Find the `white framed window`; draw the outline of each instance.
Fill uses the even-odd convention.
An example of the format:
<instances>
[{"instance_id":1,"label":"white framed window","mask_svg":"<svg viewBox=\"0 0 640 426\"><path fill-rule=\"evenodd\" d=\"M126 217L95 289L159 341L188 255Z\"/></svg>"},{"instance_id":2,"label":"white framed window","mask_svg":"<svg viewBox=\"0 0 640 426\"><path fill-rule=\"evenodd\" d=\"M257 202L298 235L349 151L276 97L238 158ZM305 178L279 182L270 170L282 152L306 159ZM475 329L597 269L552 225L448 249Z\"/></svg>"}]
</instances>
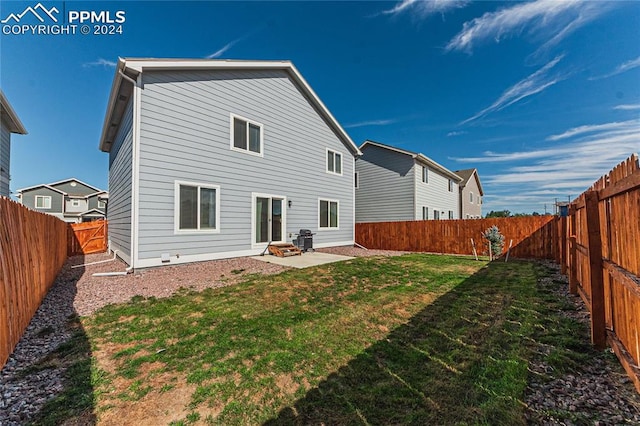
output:
<instances>
[{"instance_id":1,"label":"white framed window","mask_svg":"<svg viewBox=\"0 0 640 426\"><path fill-rule=\"evenodd\" d=\"M230 116L230 146L232 150L243 152L263 157L263 125L249 119L231 113Z\"/></svg>"},{"instance_id":2,"label":"white framed window","mask_svg":"<svg viewBox=\"0 0 640 426\"><path fill-rule=\"evenodd\" d=\"M98 200L97 205L98 208L102 209L106 207L106 204L104 200Z\"/></svg>"},{"instance_id":3,"label":"white framed window","mask_svg":"<svg viewBox=\"0 0 640 426\"><path fill-rule=\"evenodd\" d=\"M339 175L342 175L342 154L336 151L331 150L327 148L326 151L327 155L326 156L326 172Z\"/></svg>"},{"instance_id":4,"label":"white framed window","mask_svg":"<svg viewBox=\"0 0 640 426\"><path fill-rule=\"evenodd\" d=\"M478 196L478 204L482 204L482 197L480 196Z\"/></svg>"},{"instance_id":5,"label":"white framed window","mask_svg":"<svg viewBox=\"0 0 640 426\"><path fill-rule=\"evenodd\" d=\"M354 183L355 189L358 189L359 187L359 174L360 173L356 172L354 174Z\"/></svg>"},{"instance_id":6,"label":"white framed window","mask_svg":"<svg viewBox=\"0 0 640 426\"><path fill-rule=\"evenodd\" d=\"M214 185L190 182L175 181L174 204L174 229L175 233L191 233L195 232L210 233L216 233L220 232L219 221L220 223L220 186Z\"/></svg>"},{"instance_id":7,"label":"white framed window","mask_svg":"<svg viewBox=\"0 0 640 426\"><path fill-rule=\"evenodd\" d=\"M423 206L422 209L422 220L428 220L428 208L427 206Z\"/></svg>"},{"instance_id":8,"label":"white framed window","mask_svg":"<svg viewBox=\"0 0 640 426\"><path fill-rule=\"evenodd\" d=\"M318 229L323 230L329 230L327 229L335 230L339 229L339 203L337 200L319 199L318 203L319 215L318 225Z\"/></svg>"},{"instance_id":9,"label":"white framed window","mask_svg":"<svg viewBox=\"0 0 640 426\"><path fill-rule=\"evenodd\" d=\"M454 219L454 212L451 210L449 210L448 213L448 218L451 219L449 220Z\"/></svg>"},{"instance_id":10,"label":"white framed window","mask_svg":"<svg viewBox=\"0 0 640 426\"><path fill-rule=\"evenodd\" d=\"M40 209L51 209L51 201L52 197L50 196L44 196L36 195L35 198L35 208Z\"/></svg>"},{"instance_id":11,"label":"white framed window","mask_svg":"<svg viewBox=\"0 0 640 426\"><path fill-rule=\"evenodd\" d=\"M449 192L453 192L454 190L454 183L450 178L448 181L448 188Z\"/></svg>"},{"instance_id":12,"label":"white framed window","mask_svg":"<svg viewBox=\"0 0 640 426\"><path fill-rule=\"evenodd\" d=\"M79 207L80 205L80 200L74 199L72 199L71 202L71 206L74 207Z\"/></svg>"},{"instance_id":13,"label":"white framed window","mask_svg":"<svg viewBox=\"0 0 640 426\"><path fill-rule=\"evenodd\" d=\"M473 203L474 199L473 198L473 194L471 191L469 194L469 202L472 203Z\"/></svg>"},{"instance_id":14,"label":"white framed window","mask_svg":"<svg viewBox=\"0 0 640 426\"><path fill-rule=\"evenodd\" d=\"M436 209L434 209L433 214L435 220L439 220L440 218L440 211Z\"/></svg>"},{"instance_id":15,"label":"white framed window","mask_svg":"<svg viewBox=\"0 0 640 426\"><path fill-rule=\"evenodd\" d=\"M466 214L466 219L469 219L470 217L470 215L468 214Z\"/></svg>"},{"instance_id":16,"label":"white framed window","mask_svg":"<svg viewBox=\"0 0 640 426\"><path fill-rule=\"evenodd\" d=\"M422 166L422 182L424 183L428 183L429 179L429 170L426 166Z\"/></svg>"}]
</instances>

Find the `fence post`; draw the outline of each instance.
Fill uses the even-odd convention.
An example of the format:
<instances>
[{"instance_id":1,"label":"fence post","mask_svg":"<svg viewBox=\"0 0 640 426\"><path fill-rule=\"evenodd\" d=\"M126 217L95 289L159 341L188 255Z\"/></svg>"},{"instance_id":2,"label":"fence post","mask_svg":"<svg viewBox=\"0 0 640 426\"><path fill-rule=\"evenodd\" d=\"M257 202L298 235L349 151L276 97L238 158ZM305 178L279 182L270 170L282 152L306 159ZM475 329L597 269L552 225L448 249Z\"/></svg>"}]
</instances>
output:
<instances>
[{"instance_id":1,"label":"fence post","mask_svg":"<svg viewBox=\"0 0 640 426\"><path fill-rule=\"evenodd\" d=\"M589 276L591 287L591 336L592 342L597 349L604 349L606 346L606 336L605 317L602 248L602 244L600 228L600 222L597 191L591 190L585 193L585 205L588 240L589 247L588 247L590 271Z\"/></svg>"},{"instance_id":2,"label":"fence post","mask_svg":"<svg viewBox=\"0 0 640 426\"><path fill-rule=\"evenodd\" d=\"M567 272L567 217L562 215L561 220L561 229L560 233L561 251L560 249L561 255L561 273L566 276Z\"/></svg>"}]
</instances>

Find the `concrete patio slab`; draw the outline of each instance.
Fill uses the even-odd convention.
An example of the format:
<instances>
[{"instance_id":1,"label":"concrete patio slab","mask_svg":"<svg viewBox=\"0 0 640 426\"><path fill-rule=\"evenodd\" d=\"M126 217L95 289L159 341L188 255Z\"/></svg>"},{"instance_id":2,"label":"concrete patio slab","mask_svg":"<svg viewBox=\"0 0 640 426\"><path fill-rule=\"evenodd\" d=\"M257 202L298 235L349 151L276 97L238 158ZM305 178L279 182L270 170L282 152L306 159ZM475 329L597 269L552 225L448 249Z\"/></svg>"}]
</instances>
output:
<instances>
[{"instance_id":1,"label":"concrete patio slab","mask_svg":"<svg viewBox=\"0 0 640 426\"><path fill-rule=\"evenodd\" d=\"M354 259L354 257L318 252L306 252L299 256L280 257L267 254L263 256L253 256L252 259L300 269L325 264Z\"/></svg>"}]
</instances>

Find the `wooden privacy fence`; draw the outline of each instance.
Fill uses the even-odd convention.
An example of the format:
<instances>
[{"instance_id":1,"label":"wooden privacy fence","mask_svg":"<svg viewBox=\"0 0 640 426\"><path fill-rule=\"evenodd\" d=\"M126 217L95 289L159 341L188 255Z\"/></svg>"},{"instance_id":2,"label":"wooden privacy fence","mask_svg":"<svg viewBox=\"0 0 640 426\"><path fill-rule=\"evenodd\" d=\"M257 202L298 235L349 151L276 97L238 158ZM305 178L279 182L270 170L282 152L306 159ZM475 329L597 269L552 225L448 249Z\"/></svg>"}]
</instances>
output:
<instances>
[{"instance_id":1,"label":"wooden privacy fence","mask_svg":"<svg viewBox=\"0 0 640 426\"><path fill-rule=\"evenodd\" d=\"M509 244L509 240L513 240L510 256L525 258L539 258L556 259L557 246L554 242L558 232L554 216L531 216L523 217L459 220L440 220L391 222L357 223L355 229L355 239L357 243L371 249L380 249L470 255L474 254L471 239L475 242L479 254L489 252L481 233L495 224L506 239L505 252Z\"/></svg>"},{"instance_id":2,"label":"wooden privacy fence","mask_svg":"<svg viewBox=\"0 0 640 426\"><path fill-rule=\"evenodd\" d=\"M562 218L560 226L562 230L558 260L569 275L570 291L581 296L591 313L591 332L593 345L602 349L608 344L614 351L640 393L640 190L640 168L637 155L633 155L600 179L589 189L569 205L569 218Z\"/></svg>"},{"instance_id":3,"label":"wooden privacy fence","mask_svg":"<svg viewBox=\"0 0 640 426\"><path fill-rule=\"evenodd\" d=\"M67 224L53 216L32 211L19 204L0 196L0 367L4 365L49 289L54 282L67 257Z\"/></svg>"},{"instance_id":4,"label":"wooden privacy fence","mask_svg":"<svg viewBox=\"0 0 640 426\"><path fill-rule=\"evenodd\" d=\"M68 256L83 254L101 253L107 251L107 231L108 225L106 220L101 220L97 221L75 224L70 224L67 235Z\"/></svg>"}]
</instances>

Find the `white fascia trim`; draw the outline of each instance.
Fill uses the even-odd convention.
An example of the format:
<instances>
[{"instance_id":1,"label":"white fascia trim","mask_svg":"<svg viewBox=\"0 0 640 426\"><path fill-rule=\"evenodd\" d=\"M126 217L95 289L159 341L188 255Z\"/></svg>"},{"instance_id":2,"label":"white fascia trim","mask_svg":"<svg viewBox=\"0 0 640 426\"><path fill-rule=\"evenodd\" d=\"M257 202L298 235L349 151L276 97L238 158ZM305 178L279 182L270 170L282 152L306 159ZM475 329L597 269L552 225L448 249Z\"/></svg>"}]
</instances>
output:
<instances>
[{"instance_id":1,"label":"white fascia trim","mask_svg":"<svg viewBox=\"0 0 640 426\"><path fill-rule=\"evenodd\" d=\"M366 140L360 147L361 150L365 148L365 146L370 145L407 155L421 162L447 176L451 177L459 183L464 179L456 174L423 154L410 151L369 140Z\"/></svg>"},{"instance_id":2,"label":"white fascia trim","mask_svg":"<svg viewBox=\"0 0 640 426\"><path fill-rule=\"evenodd\" d=\"M128 264L133 268L138 267L139 225L139 198L140 152L140 133L141 113L142 75L138 74L137 81L133 89L133 100L134 104L133 113L134 115L132 123L133 128L132 131L132 180L132 199L131 224L132 228L131 233L131 259L132 263Z\"/></svg>"},{"instance_id":3,"label":"white fascia trim","mask_svg":"<svg viewBox=\"0 0 640 426\"><path fill-rule=\"evenodd\" d=\"M301 85L303 89L312 101L333 126L344 140L348 142L353 151L353 155L357 156L361 156L362 152L339 123L293 64L291 61L255 61L204 59L164 59L142 58L125 58L119 60L122 61L122 68L119 62L116 72L116 76L119 77L118 71L125 68L142 73L145 69L158 70L201 69L280 69L287 70L293 77L296 82ZM112 96L114 90L115 84L112 88ZM113 106L110 101L109 106Z\"/></svg>"},{"instance_id":4,"label":"white fascia trim","mask_svg":"<svg viewBox=\"0 0 640 426\"><path fill-rule=\"evenodd\" d=\"M9 129L11 133L26 135L28 133L26 129L13 108L4 94L4 93L0 88L0 105L3 112L7 115L10 126Z\"/></svg>"},{"instance_id":5,"label":"white fascia trim","mask_svg":"<svg viewBox=\"0 0 640 426\"><path fill-rule=\"evenodd\" d=\"M39 188L46 188L59 193L63 195L68 195L67 193L56 188L52 187L48 184L39 184L41 185L36 185L29 187L21 189L19 189L15 192L20 193L27 191L28 191Z\"/></svg>"},{"instance_id":6,"label":"white fascia trim","mask_svg":"<svg viewBox=\"0 0 640 426\"><path fill-rule=\"evenodd\" d=\"M74 181L87 187L97 192L105 192L101 190L100 189L86 183L75 178L69 178L64 180L63 180L52 183L47 184L48 186L52 186L68 182Z\"/></svg>"}]
</instances>

